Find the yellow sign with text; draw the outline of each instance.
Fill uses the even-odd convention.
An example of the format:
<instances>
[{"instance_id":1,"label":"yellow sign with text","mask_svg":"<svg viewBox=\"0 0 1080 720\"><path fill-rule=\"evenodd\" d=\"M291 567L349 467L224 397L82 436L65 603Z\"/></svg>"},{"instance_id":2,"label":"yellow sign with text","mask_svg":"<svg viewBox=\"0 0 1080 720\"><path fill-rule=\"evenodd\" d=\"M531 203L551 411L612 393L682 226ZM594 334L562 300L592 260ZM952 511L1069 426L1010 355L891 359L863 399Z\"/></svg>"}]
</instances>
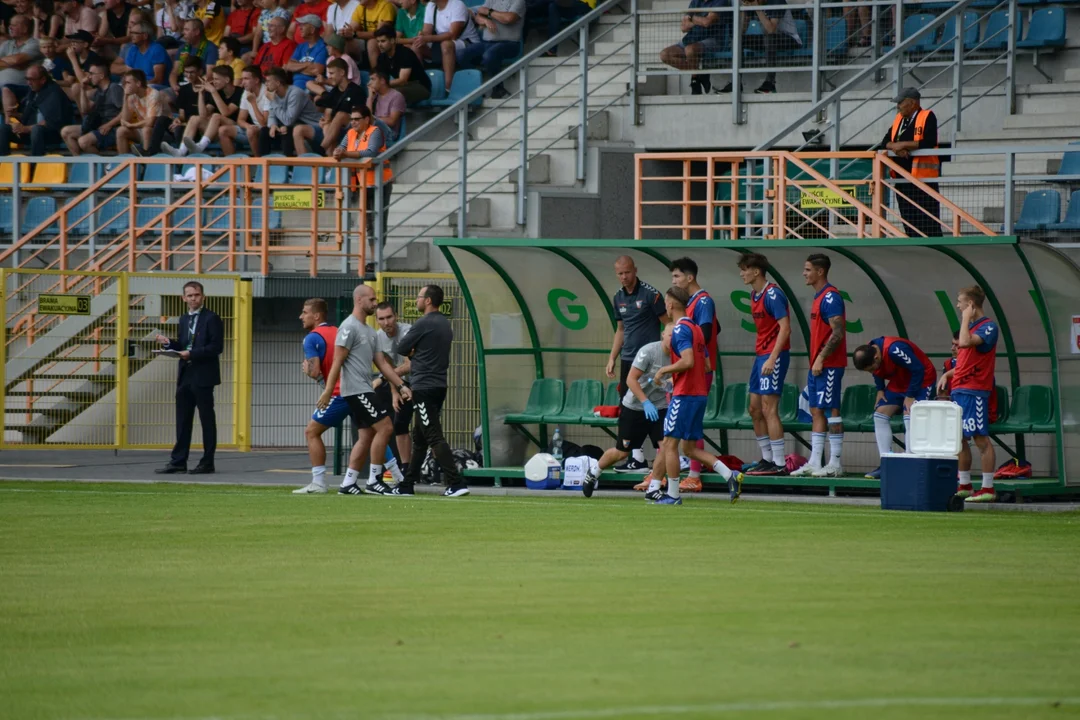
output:
<instances>
[{"instance_id":1,"label":"yellow sign with text","mask_svg":"<svg viewBox=\"0 0 1080 720\"><path fill-rule=\"evenodd\" d=\"M803 187L800 202L800 209L840 208L853 207L838 191L823 187ZM853 196L856 190L855 186L846 186L840 188L849 195Z\"/></svg>"},{"instance_id":2,"label":"yellow sign with text","mask_svg":"<svg viewBox=\"0 0 1080 720\"><path fill-rule=\"evenodd\" d=\"M42 314L90 315L91 310L91 297L84 295L72 295L42 294L38 297L38 312Z\"/></svg>"},{"instance_id":3,"label":"yellow sign with text","mask_svg":"<svg viewBox=\"0 0 1080 720\"><path fill-rule=\"evenodd\" d=\"M272 205L274 209L310 209L313 207L312 202L312 190L298 190L296 191L274 191L272 198ZM321 209L325 207L325 191L319 189L316 196L316 208Z\"/></svg>"}]
</instances>

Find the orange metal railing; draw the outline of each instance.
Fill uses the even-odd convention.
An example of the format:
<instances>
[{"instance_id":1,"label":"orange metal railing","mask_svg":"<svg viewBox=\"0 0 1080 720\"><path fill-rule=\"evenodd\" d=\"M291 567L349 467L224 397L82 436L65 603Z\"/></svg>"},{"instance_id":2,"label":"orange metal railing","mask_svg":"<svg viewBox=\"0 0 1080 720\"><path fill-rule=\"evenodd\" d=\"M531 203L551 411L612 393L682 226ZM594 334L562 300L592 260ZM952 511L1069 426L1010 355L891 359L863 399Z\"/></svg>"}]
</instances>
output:
<instances>
[{"instance_id":1,"label":"orange metal railing","mask_svg":"<svg viewBox=\"0 0 1080 720\"><path fill-rule=\"evenodd\" d=\"M924 220L932 227L940 227L939 235L958 236L966 234L995 235L993 230L953 203L938 190L917 179L882 152L814 152L750 151L744 152L678 153L640 153L636 155L635 212L635 237L639 239L815 239L837 237L877 238L923 236L927 233L903 217L890 203L890 194L908 199L915 186L940 203L940 212ZM867 176L853 179L832 179L819 168L824 160L835 164L863 161L871 166Z\"/></svg>"}]
</instances>

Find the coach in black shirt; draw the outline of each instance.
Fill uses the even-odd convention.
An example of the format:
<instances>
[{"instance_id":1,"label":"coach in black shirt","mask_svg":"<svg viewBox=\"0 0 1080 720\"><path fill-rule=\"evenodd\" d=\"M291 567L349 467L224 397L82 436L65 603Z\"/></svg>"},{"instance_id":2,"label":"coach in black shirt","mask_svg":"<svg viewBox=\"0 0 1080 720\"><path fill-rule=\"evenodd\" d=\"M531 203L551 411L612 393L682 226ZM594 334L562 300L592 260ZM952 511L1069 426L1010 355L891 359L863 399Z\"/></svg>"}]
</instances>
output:
<instances>
[{"instance_id":1,"label":"coach in black shirt","mask_svg":"<svg viewBox=\"0 0 1080 720\"><path fill-rule=\"evenodd\" d=\"M394 495L413 495L415 482L419 479L424 457L429 448L446 478L447 490L442 494L446 497L460 497L470 493L458 469L450 447L443 434L440 417L447 390L447 379L453 334L449 319L439 311L445 295L439 286L429 285L421 289L417 299L417 307L422 315L398 344L396 352L402 356L410 356L410 383L414 414L411 435L414 461L410 463L404 480L395 487Z\"/></svg>"},{"instance_id":2,"label":"coach in black shirt","mask_svg":"<svg viewBox=\"0 0 1080 720\"><path fill-rule=\"evenodd\" d=\"M213 395L214 387L221 384L219 358L224 348L224 333L222 321L217 314L202 306L205 298L202 283L190 281L184 285L184 299L189 311L180 317L178 339L174 340L158 334L157 339L164 349L178 351L179 357L176 398L176 425L177 439L168 465L155 471L162 474L186 473L195 411L198 410L203 432L203 456L191 474L215 473L214 460L216 445L216 420Z\"/></svg>"}]
</instances>

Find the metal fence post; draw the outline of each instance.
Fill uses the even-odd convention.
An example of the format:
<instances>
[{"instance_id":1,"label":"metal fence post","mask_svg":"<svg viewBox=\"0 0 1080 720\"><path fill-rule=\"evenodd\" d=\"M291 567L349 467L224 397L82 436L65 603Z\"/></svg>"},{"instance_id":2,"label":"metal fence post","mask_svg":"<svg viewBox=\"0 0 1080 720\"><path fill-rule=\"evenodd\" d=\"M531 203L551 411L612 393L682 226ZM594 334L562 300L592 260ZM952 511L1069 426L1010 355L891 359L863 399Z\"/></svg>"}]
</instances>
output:
<instances>
[{"instance_id":1,"label":"metal fence post","mask_svg":"<svg viewBox=\"0 0 1080 720\"><path fill-rule=\"evenodd\" d=\"M821 99L821 73L820 69L822 45L825 37L822 15L821 0L814 0L812 14L813 37L808 39L811 41L812 59L812 70L811 83L812 99L815 104Z\"/></svg>"},{"instance_id":2,"label":"metal fence post","mask_svg":"<svg viewBox=\"0 0 1080 720\"><path fill-rule=\"evenodd\" d=\"M21 211L21 193L20 189L21 183L21 167L19 159L14 159L12 165L13 178L12 187L12 244L17 243L21 235L20 223ZM13 267L20 267L21 263L21 251L16 250L13 256Z\"/></svg>"},{"instance_id":3,"label":"metal fence post","mask_svg":"<svg viewBox=\"0 0 1080 720\"><path fill-rule=\"evenodd\" d=\"M1004 234L1009 235L1013 234L1014 203L1014 185L1015 153L1011 150L1006 152L1005 183L1004 226Z\"/></svg>"},{"instance_id":4,"label":"metal fence post","mask_svg":"<svg viewBox=\"0 0 1080 720\"><path fill-rule=\"evenodd\" d=\"M585 162L587 146L588 125L588 26L586 23L579 30L579 69L581 77L579 104L580 115L579 119L576 178L580 181L585 180L586 173Z\"/></svg>"},{"instance_id":5,"label":"metal fence post","mask_svg":"<svg viewBox=\"0 0 1080 720\"><path fill-rule=\"evenodd\" d=\"M894 7L894 48L900 45L903 40L903 5L902 0L897 0ZM898 95L900 90L903 86L904 76L903 60L902 53L898 53L895 62L894 68L895 94Z\"/></svg>"},{"instance_id":6,"label":"metal fence post","mask_svg":"<svg viewBox=\"0 0 1080 720\"><path fill-rule=\"evenodd\" d=\"M963 12L954 18L959 29L956 33L954 45L954 72L953 76L954 108L954 136L962 130L962 111L963 107L962 82L964 29L963 24Z\"/></svg>"},{"instance_id":7,"label":"metal fence post","mask_svg":"<svg viewBox=\"0 0 1080 720\"><path fill-rule=\"evenodd\" d=\"M517 223L522 226L526 225L526 219L528 147L528 84L527 65L523 65L519 73L520 83L520 135L518 183L517 194Z\"/></svg>"},{"instance_id":8,"label":"metal fence post","mask_svg":"<svg viewBox=\"0 0 1080 720\"><path fill-rule=\"evenodd\" d=\"M466 237L467 211L468 198L467 193L467 162L468 138L468 104L459 110L459 203L459 208L457 222L457 236L461 238Z\"/></svg>"},{"instance_id":9,"label":"metal fence post","mask_svg":"<svg viewBox=\"0 0 1080 720\"><path fill-rule=\"evenodd\" d=\"M732 26L732 75L731 79L732 87L732 122L737 125L742 124L742 114L741 83L740 73L742 50L741 33L742 19L740 7L740 0L732 0L733 15Z\"/></svg>"},{"instance_id":10,"label":"metal fence post","mask_svg":"<svg viewBox=\"0 0 1080 720\"><path fill-rule=\"evenodd\" d=\"M1016 24L1018 15L1017 0L1009 0L1009 18L1007 46L1005 93L1007 108L1007 114L1011 115L1015 113L1016 106L1015 99L1015 68L1016 46Z\"/></svg>"},{"instance_id":11,"label":"metal fence post","mask_svg":"<svg viewBox=\"0 0 1080 720\"><path fill-rule=\"evenodd\" d=\"M840 151L841 141L841 99L839 95L835 99L832 106L833 112L830 145L831 152L835 153ZM838 160L835 156L830 159L830 179L838 180L839 170L839 164Z\"/></svg>"},{"instance_id":12,"label":"metal fence post","mask_svg":"<svg viewBox=\"0 0 1080 720\"><path fill-rule=\"evenodd\" d=\"M373 203L375 208L368 207L368 212L374 214L373 236L368 242L374 249L374 266L377 273L383 271L383 224L385 220L382 208L382 200L384 189L382 174L381 170L374 170L375 164L381 164L373 159L372 164L375 182ZM366 267L361 270L366 274ZM364 192L368 189L365 185Z\"/></svg>"},{"instance_id":13,"label":"metal fence post","mask_svg":"<svg viewBox=\"0 0 1080 720\"><path fill-rule=\"evenodd\" d=\"M632 29L631 52L632 74L629 88L631 119L632 125L636 126L640 124L638 102L639 45L640 35L640 29L638 11L638 0L631 0L631 21Z\"/></svg>"}]
</instances>

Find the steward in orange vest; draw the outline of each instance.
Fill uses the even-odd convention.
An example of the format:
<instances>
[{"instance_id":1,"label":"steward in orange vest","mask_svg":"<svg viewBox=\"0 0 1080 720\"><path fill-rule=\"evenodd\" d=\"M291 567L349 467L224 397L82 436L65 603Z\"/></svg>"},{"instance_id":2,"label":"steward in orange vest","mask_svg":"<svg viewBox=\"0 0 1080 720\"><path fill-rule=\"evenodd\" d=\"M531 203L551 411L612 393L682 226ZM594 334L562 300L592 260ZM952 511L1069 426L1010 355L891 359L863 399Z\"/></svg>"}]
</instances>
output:
<instances>
[{"instance_id":1,"label":"steward in orange vest","mask_svg":"<svg viewBox=\"0 0 1080 720\"><path fill-rule=\"evenodd\" d=\"M386 150L386 141L381 130L373 123L370 111L366 106L360 106L350 111L350 128L339 146L334 152L335 159L357 159L374 158ZM389 160L382 162L382 177L384 188L393 182L393 173ZM375 187L375 169L371 167L365 171L365 187L370 189ZM359 185L359 170L354 176L352 186L355 190Z\"/></svg>"},{"instance_id":2,"label":"steward in orange vest","mask_svg":"<svg viewBox=\"0 0 1080 720\"><path fill-rule=\"evenodd\" d=\"M934 112L920 107L921 94L914 88L904 88L895 99L898 111L891 127L882 140L883 152L893 152L894 162L913 176L920 184L901 179L893 185L896 204L902 219L902 229L910 237L937 237L942 235L944 227L940 221L940 205L936 180L940 174L940 158L936 156L911 156L912 151L938 148L938 125ZM891 170L890 175L895 178L898 174ZM894 215L886 218L895 223Z\"/></svg>"}]
</instances>

